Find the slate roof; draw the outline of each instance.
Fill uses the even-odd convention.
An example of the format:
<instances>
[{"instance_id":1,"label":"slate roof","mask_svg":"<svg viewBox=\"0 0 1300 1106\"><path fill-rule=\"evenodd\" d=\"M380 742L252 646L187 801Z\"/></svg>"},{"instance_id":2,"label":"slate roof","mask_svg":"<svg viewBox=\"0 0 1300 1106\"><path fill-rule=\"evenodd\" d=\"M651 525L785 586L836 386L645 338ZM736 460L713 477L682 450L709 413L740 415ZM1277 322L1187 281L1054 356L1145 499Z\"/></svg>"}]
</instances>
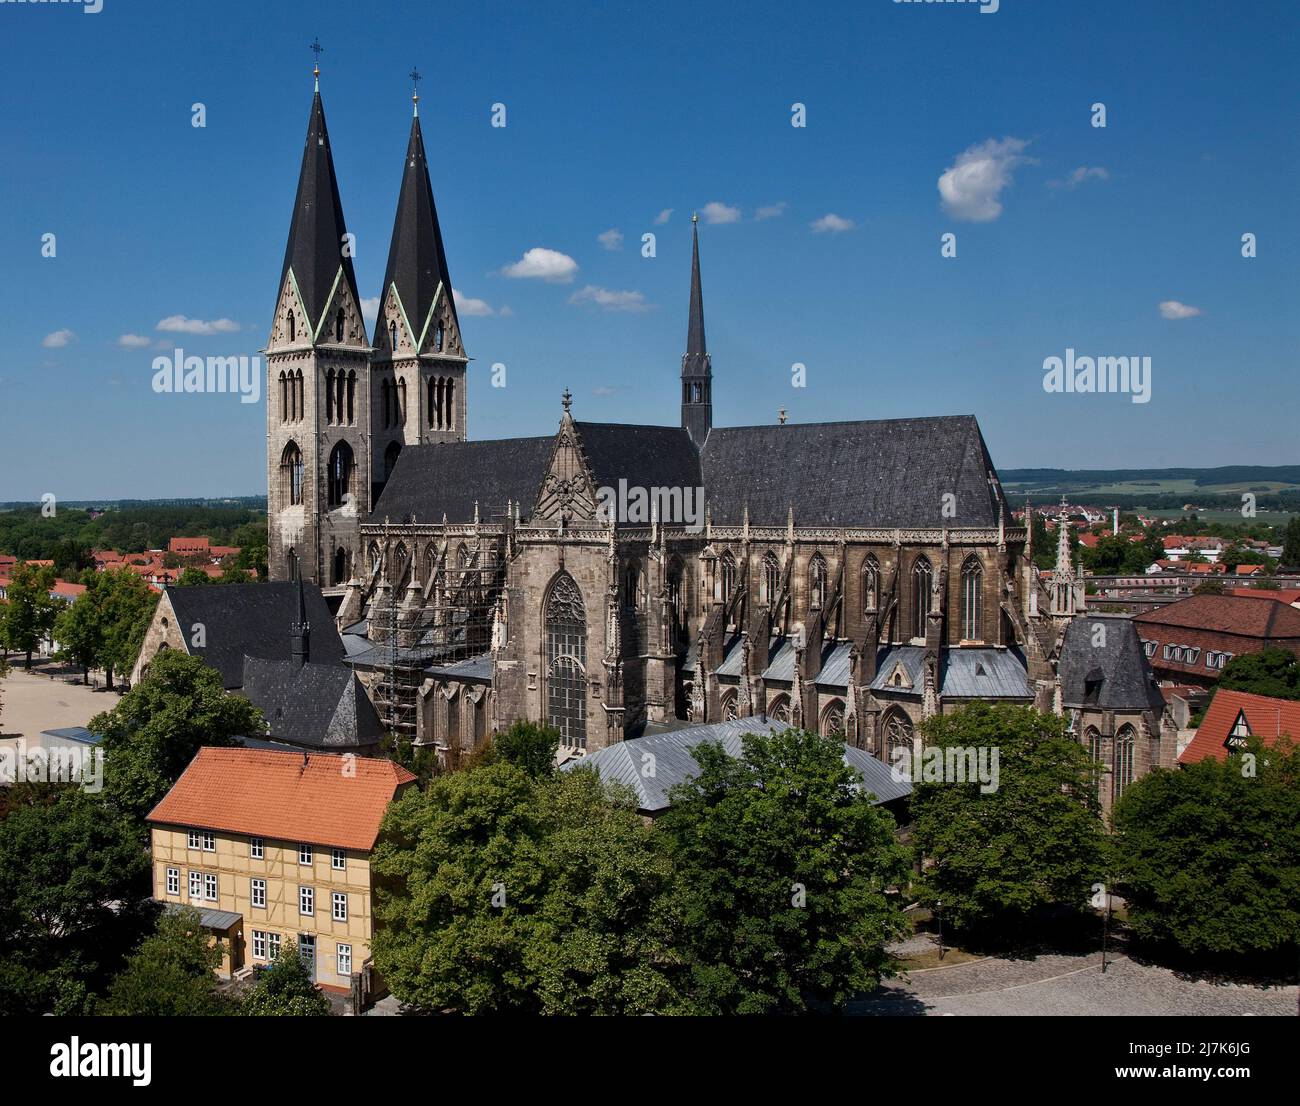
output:
<instances>
[{"instance_id":1,"label":"slate roof","mask_svg":"<svg viewBox=\"0 0 1300 1106\"><path fill-rule=\"evenodd\" d=\"M997 500L987 480L993 465L974 416L946 416L929 418L712 428L700 456L713 524L740 524L746 503L752 525L785 525L791 505L797 525L896 527L996 527L999 513ZM955 514L943 516L944 493L953 493Z\"/></svg>"},{"instance_id":2,"label":"slate roof","mask_svg":"<svg viewBox=\"0 0 1300 1106\"><path fill-rule=\"evenodd\" d=\"M221 672L226 689L240 688L243 684L245 655L268 660L288 660L291 656L291 628L298 616L297 584L290 581L277 582L169 587L165 592L190 653L199 656ZM333 618L318 586L303 583L302 591L310 627L310 661L321 664L341 664L345 652ZM205 646L194 646L192 627L200 622L204 628Z\"/></svg>"},{"instance_id":3,"label":"slate roof","mask_svg":"<svg viewBox=\"0 0 1300 1106\"><path fill-rule=\"evenodd\" d=\"M686 352L683 365L683 376L709 375L709 363L705 356L707 351L706 346L699 257L698 224L694 223L693 227L692 264Z\"/></svg>"},{"instance_id":4,"label":"slate roof","mask_svg":"<svg viewBox=\"0 0 1300 1106\"><path fill-rule=\"evenodd\" d=\"M944 650L942 654L941 697L948 698L992 699L1033 699L1034 693L1028 678L1027 667L1022 656L1014 650L985 647L964 647Z\"/></svg>"},{"instance_id":5,"label":"slate roof","mask_svg":"<svg viewBox=\"0 0 1300 1106\"><path fill-rule=\"evenodd\" d=\"M852 642L839 642L825 651L821 669L815 679L816 685L839 688L847 688L850 676L850 666Z\"/></svg>"},{"instance_id":6,"label":"slate roof","mask_svg":"<svg viewBox=\"0 0 1300 1106\"><path fill-rule=\"evenodd\" d=\"M1091 707L1114 710L1151 710L1159 717L1166 705L1141 643L1138 628L1132 620L1122 616L1084 615L1071 622L1066 629L1058 667L1063 705L1069 708ZM1104 636L1097 631L1104 627Z\"/></svg>"},{"instance_id":7,"label":"slate roof","mask_svg":"<svg viewBox=\"0 0 1300 1106\"><path fill-rule=\"evenodd\" d=\"M617 488L620 479L625 479L630 486L680 488L696 488L702 485L700 460L687 431L681 427L649 425L575 422L575 427L598 486Z\"/></svg>"},{"instance_id":8,"label":"slate roof","mask_svg":"<svg viewBox=\"0 0 1300 1106\"><path fill-rule=\"evenodd\" d=\"M413 118L387 264L380 300L384 301L391 286L395 284L413 333L412 340L418 341L439 285L443 287L453 318L456 318L452 286L431 186L419 118ZM376 335L376 342L387 348L387 335Z\"/></svg>"},{"instance_id":9,"label":"slate roof","mask_svg":"<svg viewBox=\"0 0 1300 1106\"><path fill-rule=\"evenodd\" d=\"M878 653L877 666L877 674L869 686L872 691L892 691L898 693L912 692L919 695L922 689L924 670L924 648L919 646L903 645L904 646L887 646ZM912 687L894 687L888 682L896 666L901 663L911 683Z\"/></svg>"},{"instance_id":10,"label":"slate roof","mask_svg":"<svg viewBox=\"0 0 1300 1106\"><path fill-rule=\"evenodd\" d=\"M442 666L430 666L425 669L426 674L446 677L458 680L491 681L493 677L493 663L491 652Z\"/></svg>"},{"instance_id":11,"label":"slate roof","mask_svg":"<svg viewBox=\"0 0 1300 1106\"><path fill-rule=\"evenodd\" d=\"M349 762L350 775L341 771L342 760L336 756L237 748L202 747L167 794L146 818L149 823L198 828L363 851L373 848L383 815L398 789L416 778L411 772L386 759L359 757Z\"/></svg>"},{"instance_id":12,"label":"slate roof","mask_svg":"<svg viewBox=\"0 0 1300 1106\"><path fill-rule=\"evenodd\" d=\"M352 669L344 666L309 663L299 666L293 661L270 661L246 657L242 694L263 711L269 727L268 738L297 746L332 751L353 751L378 745L384 729L375 709Z\"/></svg>"},{"instance_id":13,"label":"slate roof","mask_svg":"<svg viewBox=\"0 0 1300 1106\"><path fill-rule=\"evenodd\" d=\"M649 814L669 808L668 794L673 787L695 776L700 770L691 750L702 743L720 743L729 756L741 756L744 734L778 733L791 727L786 723L759 717L699 725L627 740L561 766L561 772L584 767L595 769L606 783L623 783L635 791L638 809ZM854 770L877 804L909 796L911 789L909 782L894 779L889 767L863 750L845 745L844 760ZM647 753L654 755L655 774L649 779L642 772L642 756Z\"/></svg>"},{"instance_id":14,"label":"slate roof","mask_svg":"<svg viewBox=\"0 0 1300 1106\"><path fill-rule=\"evenodd\" d=\"M49 728L40 732L42 737L52 737L62 740L72 741L79 744L92 745L98 744L102 739L102 735L96 734L84 727Z\"/></svg>"},{"instance_id":15,"label":"slate roof","mask_svg":"<svg viewBox=\"0 0 1300 1106\"><path fill-rule=\"evenodd\" d=\"M554 436L409 445L401 451L395 468L371 514L370 522L382 522L386 517L396 523L411 515L419 522L441 523L444 512L450 522L472 522L476 501L485 522L490 509L503 509L509 501L518 502L525 517L535 504L554 445Z\"/></svg>"},{"instance_id":16,"label":"slate roof","mask_svg":"<svg viewBox=\"0 0 1300 1106\"><path fill-rule=\"evenodd\" d=\"M313 98L293 215L280 280L281 288L291 267L313 331L319 324L341 265L343 277L357 305L360 301L351 257L343 253L343 237L347 232L332 157L321 97L318 89Z\"/></svg>"}]
</instances>

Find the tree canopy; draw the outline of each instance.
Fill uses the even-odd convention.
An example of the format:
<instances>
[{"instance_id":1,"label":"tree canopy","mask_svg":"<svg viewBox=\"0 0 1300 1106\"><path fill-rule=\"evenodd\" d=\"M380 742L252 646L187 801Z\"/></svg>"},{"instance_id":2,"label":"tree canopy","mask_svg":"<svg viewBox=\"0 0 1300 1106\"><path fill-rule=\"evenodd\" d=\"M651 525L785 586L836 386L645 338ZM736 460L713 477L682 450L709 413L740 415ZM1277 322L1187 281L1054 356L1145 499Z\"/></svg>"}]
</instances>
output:
<instances>
[{"instance_id":1,"label":"tree canopy","mask_svg":"<svg viewBox=\"0 0 1300 1106\"><path fill-rule=\"evenodd\" d=\"M97 1007L97 1013L113 1016L159 1017L208 1016L232 1012L233 1004L218 993L214 971L221 961L221 952L201 926L199 910L185 906L173 911L164 911L158 915L154 932L147 936L111 984L107 996Z\"/></svg>"},{"instance_id":2,"label":"tree canopy","mask_svg":"<svg viewBox=\"0 0 1300 1106\"><path fill-rule=\"evenodd\" d=\"M1300 699L1300 659L1291 651L1271 646L1258 653L1243 653L1232 658L1221 672L1217 687L1292 700Z\"/></svg>"}]
</instances>

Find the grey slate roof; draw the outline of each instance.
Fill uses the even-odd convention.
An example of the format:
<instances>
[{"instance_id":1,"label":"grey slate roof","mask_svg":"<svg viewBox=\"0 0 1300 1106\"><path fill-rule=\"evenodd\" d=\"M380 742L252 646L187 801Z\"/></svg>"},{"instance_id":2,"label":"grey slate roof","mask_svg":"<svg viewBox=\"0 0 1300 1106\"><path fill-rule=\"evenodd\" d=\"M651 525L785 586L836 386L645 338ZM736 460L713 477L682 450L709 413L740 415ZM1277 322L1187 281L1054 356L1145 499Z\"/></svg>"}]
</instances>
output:
<instances>
[{"instance_id":1,"label":"grey slate roof","mask_svg":"<svg viewBox=\"0 0 1300 1106\"><path fill-rule=\"evenodd\" d=\"M668 793L675 786L695 776L700 768L691 751L702 743L720 743L726 752L733 757L741 755L744 734L780 732L789 728L787 723L756 717L701 725L623 741L580 759L571 761L560 767L563 772L585 767L595 769L604 781L626 784L635 792L638 810L651 813L669 808ZM909 796L911 788L907 781L893 779L890 768L866 752L846 745L844 749L844 761L856 771L865 788L878 804ZM653 779L642 775L642 755L653 754L655 769Z\"/></svg>"},{"instance_id":2,"label":"grey slate roof","mask_svg":"<svg viewBox=\"0 0 1300 1106\"><path fill-rule=\"evenodd\" d=\"M964 647L945 650L942 656L942 668L941 695L946 698L995 699L1032 699L1034 694L1029 682L1026 664L1016 651L984 647Z\"/></svg>"},{"instance_id":3,"label":"grey slate roof","mask_svg":"<svg viewBox=\"0 0 1300 1106\"><path fill-rule=\"evenodd\" d=\"M700 456L713 524L740 524L746 503L754 525L785 525L791 505L797 525L884 527L996 527L999 510L987 477L993 466L974 416L941 417L850 422L774 425L712 429ZM955 494L955 516L943 517L944 493Z\"/></svg>"},{"instance_id":4,"label":"grey slate roof","mask_svg":"<svg viewBox=\"0 0 1300 1106\"><path fill-rule=\"evenodd\" d=\"M445 677L457 680L491 681L493 676L493 661L491 652L445 665L426 667L425 674Z\"/></svg>"},{"instance_id":5,"label":"grey slate roof","mask_svg":"<svg viewBox=\"0 0 1300 1106\"><path fill-rule=\"evenodd\" d=\"M84 727L66 727L49 729L41 731L41 736L53 737L62 740L75 742L79 744L92 745L98 744L102 739L102 735L96 734Z\"/></svg>"},{"instance_id":6,"label":"grey slate roof","mask_svg":"<svg viewBox=\"0 0 1300 1106\"><path fill-rule=\"evenodd\" d=\"M707 351L706 346L699 257L698 224L693 224L692 265L686 353L683 364L683 376L701 376L709 374L709 363L705 356Z\"/></svg>"},{"instance_id":7,"label":"grey slate roof","mask_svg":"<svg viewBox=\"0 0 1300 1106\"><path fill-rule=\"evenodd\" d=\"M824 657L821 669L814 681L819 685L838 688L847 688L850 676L850 656L852 649L852 642L839 642L829 649Z\"/></svg>"},{"instance_id":8,"label":"grey slate roof","mask_svg":"<svg viewBox=\"0 0 1300 1106\"><path fill-rule=\"evenodd\" d=\"M241 913L189 906L198 911L200 918L200 924L204 927L224 932L243 919ZM164 910L169 913L174 913L184 909L190 904L184 903L171 902L164 905Z\"/></svg>"},{"instance_id":9,"label":"grey slate roof","mask_svg":"<svg viewBox=\"0 0 1300 1106\"><path fill-rule=\"evenodd\" d=\"M295 582L277 582L169 587L166 592L189 652L199 656L222 673L224 687L230 689L242 687L245 655L268 660L288 660L291 655L291 628L298 616L298 594ZM333 618L318 586L303 584L303 597L310 626L310 661L325 664L340 664L344 656L344 649ZM204 625L205 646L192 646L194 624Z\"/></svg>"},{"instance_id":10,"label":"grey slate roof","mask_svg":"<svg viewBox=\"0 0 1300 1106\"><path fill-rule=\"evenodd\" d=\"M1084 614L1067 625L1059 662L1063 706L1071 708L1090 706L1102 709L1163 712L1164 700L1142 646L1137 625L1127 617Z\"/></svg>"},{"instance_id":11,"label":"grey slate roof","mask_svg":"<svg viewBox=\"0 0 1300 1106\"><path fill-rule=\"evenodd\" d=\"M391 285L395 283L410 325L414 329L413 340L418 340L438 287L442 284L453 318L456 318L452 287L430 182L419 116L413 118L387 265L380 300L384 301ZM389 340L387 334L376 334L376 344L387 352Z\"/></svg>"},{"instance_id":12,"label":"grey slate roof","mask_svg":"<svg viewBox=\"0 0 1300 1106\"><path fill-rule=\"evenodd\" d=\"M874 691L884 690L899 693L909 691L906 687L895 688L888 682L896 666L901 663L912 685L911 691L919 695L922 687L924 668L924 647L905 645L903 646L888 646L879 651L877 657L877 674L869 686Z\"/></svg>"},{"instance_id":13,"label":"grey slate roof","mask_svg":"<svg viewBox=\"0 0 1300 1106\"><path fill-rule=\"evenodd\" d=\"M702 485L699 457L686 430L671 426L575 422L575 427L598 486L618 487L619 479L627 480L628 486L694 488Z\"/></svg>"},{"instance_id":14,"label":"grey slate roof","mask_svg":"<svg viewBox=\"0 0 1300 1106\"><path fill-rule=\"evenodd\" d=\"M787 639L781 639L762 675L765 680L776 680L788 682L792 682L794 677L795 653L794 645Z\"/></svg>"},{"instance_id":15,"label":"grey slate roof","mask_svg":"<svg viewBox=\"0 0 1300 1106\"><path fill-rule=\"evenodd\" d=\"M370 522L382 522L385 517L397 523L409 515L422 522L438 524L445 513L450 522L472 522L476 502L485 521L490 509L503 509L509 501L520 503L525 518L535 504L555 440L553 436L410 445L401 450L395 469L370 516Z\"/></svg>"},{"instance_id":16,"label":"grey slate roof","mask_svg":"<svg viewBox=\"0 0 1300 1106\"><path fill-rule=\"evenodd\" d=\"M378 744L384 730L375 709L352 670L346 666L309 663L299 667L292 661L269 661L249 657L245 664L243 694L264 712L269 728L268 738L302 748L335 751L366 748Z\"/></svg>"},{"instance_id":17,"label":"grey slate roof","mask_svg":"<svg viewBox=\"0 0 1300 1106\"><path fill-rule=\"evenodd\" d=\"M343 239L346 229L320 93L316 91L313 99L293 215L282 270L281 287L291 267L313 329L319 324L341 264L343 277L358 307L360 303L351 256L343 253Z\"/></svg>"}]
</instances>

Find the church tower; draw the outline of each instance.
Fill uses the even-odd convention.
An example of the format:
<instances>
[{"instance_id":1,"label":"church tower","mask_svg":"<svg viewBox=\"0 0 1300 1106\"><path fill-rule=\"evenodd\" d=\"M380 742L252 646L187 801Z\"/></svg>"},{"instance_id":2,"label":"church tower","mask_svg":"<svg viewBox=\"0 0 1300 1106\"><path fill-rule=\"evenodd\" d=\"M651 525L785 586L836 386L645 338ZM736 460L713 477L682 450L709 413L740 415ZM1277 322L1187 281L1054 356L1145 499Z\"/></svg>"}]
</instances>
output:
<instances>
[{"instance_id":1,"label":"church tower","mask_svg":"<svg viewBox=\"0 0 1300 1106\"><path fill-rule=\"evenodd\" d=\"M353 241L345 225L320 92L318 70L271 335L266 348L267 371L269 572L272 580L303 579L327 587L341 587L352 576L359 549L360 525L370 511L369 348L352 261Z\"/></svg>"},{"instance_id":2,"label":"church tower","mask_svg":"<svg viewBox=\"0 0 1300 1106\"><path fill-rule=\"evenodd\" d=\"M372 459L375 498L387 479L402 447L408 444L462 441L466 436L466 371L467 365L441 233L433 197L415 93L411 128L376 328L371 378Z\"/></svg>"},{"instance_id":3,"label":"church tower","mask_svg":"<svg viewBox=\"0 0 1300 1106\"><path fill-rule=\"evenodd\" d=\"M706 348L698 244L698 216L693 214L693 249L689 314L686 352L682 360L682 395L681 424L697 448L702 448L712 426L711 377L711 363Z\"/></svg>"}]
</instances>

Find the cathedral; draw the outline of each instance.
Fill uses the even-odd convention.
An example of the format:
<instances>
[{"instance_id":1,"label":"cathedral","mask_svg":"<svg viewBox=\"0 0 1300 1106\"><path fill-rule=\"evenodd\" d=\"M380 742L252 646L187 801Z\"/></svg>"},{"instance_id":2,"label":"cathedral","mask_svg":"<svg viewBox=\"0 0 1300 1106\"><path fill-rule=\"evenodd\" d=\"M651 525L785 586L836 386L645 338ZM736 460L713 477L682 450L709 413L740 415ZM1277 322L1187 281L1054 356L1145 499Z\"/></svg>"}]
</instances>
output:
<instances>
[{"instance_id":1,"label":"cathedral","mask_svg":"<svg viewBox=\"0 0 1300 1106\"><path fill-rule=\"evenodd\" d=\"M1028 529L1014 521L978 424L972 415L730 427L713 425L713 368L706 341L698 224L694 224L686 337L679 375L680 426L583 422L569 393L557 397L558 426L534 437L476 441L467 437L468 366L415 103L377 321L367 334L319 87L314 95L266 360L270 577L319 585L336 618L347 657L388 730L436 750L449 766L518 718L545 722L560 731L563 757L579 757L626 739L698 723L761 716L834 735L881 758L914 743L919 722L975 699L1031 704L1069 716L1075 733L1130 776L1173 757L1149 668L1127 620L1085 618L1083 578L1072 564L1064 517L1055 571L1040 573L1032 563Z\"/></svg>"}]
</instances>

